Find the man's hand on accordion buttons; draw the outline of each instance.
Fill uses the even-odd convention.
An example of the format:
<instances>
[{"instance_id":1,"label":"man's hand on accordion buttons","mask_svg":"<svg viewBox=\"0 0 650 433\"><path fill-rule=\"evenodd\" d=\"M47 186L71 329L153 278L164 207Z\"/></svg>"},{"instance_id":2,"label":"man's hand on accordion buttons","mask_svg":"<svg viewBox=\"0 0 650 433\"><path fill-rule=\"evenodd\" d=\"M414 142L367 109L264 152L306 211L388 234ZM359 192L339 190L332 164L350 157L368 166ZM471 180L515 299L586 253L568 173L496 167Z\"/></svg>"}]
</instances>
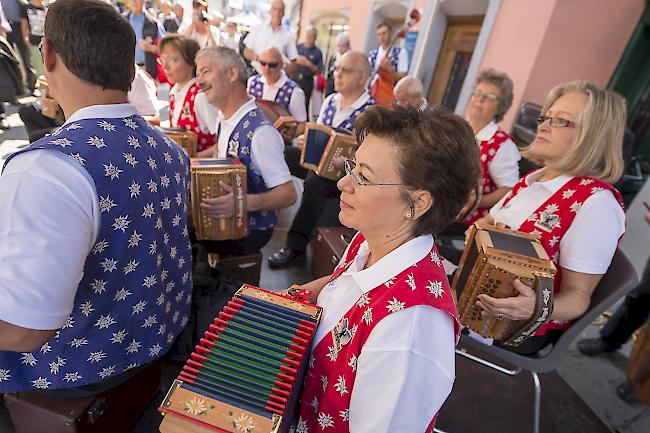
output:
<instances>
[{"instance_id":1,"label":"man's hand on accordion buttons","mask_svg":"<svg viewBox=\"0 0 650 433\"><path fill-rule=\"evenodd\" d=\"M477 305L484 310L483 314L490 314L502 318L506 318L512 320L525 320L531 318L534 312L536 300L535 292L531 287L527 286L518 280L514 280L514 288L519 292L518 295L506 298L495 298L488 295L482 294L478 296Z\"/></svg>"},{"instance_id":2,"label":"man's hand on accordion buttons","mask_svg":"<svg viewBox=\"0 0 650 433\"><path fill-rule=\"evenodd\" d=\"M217 197L203 200L200 205L200 207L209 217L216 218L229 218L233 216L233 188L228 184L220 180L219 185L227 194Z\"/></svg>"}]
</instances>

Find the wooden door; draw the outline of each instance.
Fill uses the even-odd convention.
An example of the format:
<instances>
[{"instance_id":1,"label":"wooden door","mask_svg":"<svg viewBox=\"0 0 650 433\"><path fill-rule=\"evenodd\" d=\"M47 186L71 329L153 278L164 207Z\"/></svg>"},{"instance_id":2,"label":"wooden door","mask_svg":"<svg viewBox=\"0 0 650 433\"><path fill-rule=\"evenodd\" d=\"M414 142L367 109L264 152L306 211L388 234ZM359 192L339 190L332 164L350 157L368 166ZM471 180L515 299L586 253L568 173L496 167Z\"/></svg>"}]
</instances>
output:
<instances>
[{"instance_id":1,"label":"wooden door","mask_svg":"<svg viewBox=\"0 0 650 433\"><path fill-rule=\"evenodd\" d=\"M470 63L483 21L483 16L474 16L470 17L449 17L448 26L428 94L428 100L433 105L442 105L450 109L454 110Z\"/></svg>"}]
</instances>

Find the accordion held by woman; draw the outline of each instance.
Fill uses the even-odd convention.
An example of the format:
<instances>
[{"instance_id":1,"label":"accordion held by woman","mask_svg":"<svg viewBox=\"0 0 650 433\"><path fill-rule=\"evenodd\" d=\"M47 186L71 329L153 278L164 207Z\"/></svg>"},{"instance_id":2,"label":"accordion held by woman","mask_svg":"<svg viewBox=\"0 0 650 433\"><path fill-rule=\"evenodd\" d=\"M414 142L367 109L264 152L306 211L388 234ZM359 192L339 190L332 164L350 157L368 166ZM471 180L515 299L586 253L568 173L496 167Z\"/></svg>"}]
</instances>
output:
<instances>
[{"instance_id":1,"label":"accordion held by woman","mask_svg":"<svg viewBox=\"0 0 650 433\"><path fill-rule=\"evenodd\" d=\"M343 176L343 170L334 166L333 159L337 157L351 158L358 148L358 144L351 132L342 128L332 128L328 126L312 123L306 123L304 144L302 149L300 162L303 167L310 169L320 176L335 181L339 179Z\"/></svg>"},{"instance_id":2,"label":"accordion held by woman","mask_svg":"<svg viewBox=\"0 0 650 433\"><path fill-rule=\"evenodd\" d=\"M285 142L290 142L295 137L298 123L295 119L285 107L275 102L261 99L256 99L256 103L258 107L273 125L278 130Z\"/></svg>"},{"instance_id":3,"label":"accordion held by woman","mask_svg":"<svg viewBox=\"0 0 650 433\"><path fill-rule=\"evenodd\" d=\"M191 190L192 216L196 234L197 240L222 240L239 239L247 235L247 219L246 204L247 182L246 166L236 159L230 158L226 159L191 159L192 186ZM202 200L221 196L227 194L219 184L220 180L229 185L233 188L233 205L234 212L232 218L213 218L207 215L200 207Z\"/></svg>"},{"instance_id":4,"label":"accordion held by woman","mask_svg":"<svg viewBox=\"0 0 650 433\"><path fill-rule=\"evenodd\" d=\"M300 390L309 359L309 350L322 312L321 308L304 301L273 293L244 284L219 314L171 387L159 409L165 415L160 428L161 433L253 432L266 433L287 433L295 417Z\"/></svg>"},{"instance_id":5,"label":"accordion held by woman","mask_svg":"<svg viewBox=\"0 0 650 433\"><path fill-rule=\"evenodd\" d=\"M192 131L180 128L162 127L158 127L159 130L168 137L176 142L187 154L191 158L195 157L197 152L198 146L198 136Z\"/></svg>"},{"instance_id":6,"label":"accordion held by woman","mask_svg":"<svg viewBox=\"0 0 650 433\"><path fill-rule=\"evenodd\" d=\"M458 309L462 325L486 337L493 338L506 345L517 346L534 334L537 329L549 320L553 307L553 287L556 268L537 239L532 235L498 227L477 223L470 227L470 234L452 283L452 290L456 295L460 294ZM483 294L498 298L514 297L518 293L514 287L514 279L518 279L535 290L537 298L533 316L527 320L518 320L501 319L492 315L483 316L481 308L476 305L478 295Z\"/></svg>"}]
</instances>

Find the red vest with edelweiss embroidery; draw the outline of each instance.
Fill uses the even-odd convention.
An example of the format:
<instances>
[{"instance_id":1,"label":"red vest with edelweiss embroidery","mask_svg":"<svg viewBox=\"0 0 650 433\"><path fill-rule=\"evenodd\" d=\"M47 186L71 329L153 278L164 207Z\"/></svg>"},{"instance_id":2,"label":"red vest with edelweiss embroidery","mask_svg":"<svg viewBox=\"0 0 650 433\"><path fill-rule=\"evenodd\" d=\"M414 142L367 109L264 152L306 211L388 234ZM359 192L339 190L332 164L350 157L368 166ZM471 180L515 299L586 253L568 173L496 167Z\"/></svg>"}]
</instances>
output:
<instances>
[{"instance_id":1,"label":"red vest with edelweiss embroidery","mask_svg":"<svg viewBox=\"0 0 650 433\"><path fill-rule=\"evenodd\" d=\"M197 134L198 138L198 152L214 145L216 141L214 134L205 133L200 130L194 107L195 98L200 89L196 82L189 87L182 105L182 110L178 120L177 124L174 124L173 114L176 101L174 95L170 94L169 99L170 127L174 127L189 130Z\"/></svg>"},{"instance_id":2,"label":"red vest with edelweiss embroidery","mask_svg":"<svg viewBox=\"0 0 650 433\"><path fill-rule=\"evenodd\" d=\"M581 206L593 194L602 190L609 190L624 210L624 204L621 194L609 184L601 180L587 177L575 177L570 180L547 200L531 215L527 218L517 230L538 236L546 252L556 265L557 271L554 282L554 294L559 291L561 281L560 252L560 245L562 238L568 230ZM549 329L564 330L570 327L573 321L555 321L551 320L536 330L535 336L544 335ZM517 183L502 204L503 208L516 196L527 187L526 178L535 172L531 172Z\"/></svg>"},{"instance_id":3,"label":"red vest with edelweiss embroidery","mask_svg":"<svg viewBox=\"0 0 650 433\"><path fill-rule=\"evenodd\" d=\"M460 329L456 308L442 263L434 245L429 254L422 260L404 270L393 278L361 296L353 306L341 319L334 329L325 336L315 347L310 360L301 397L301 411L296 433L320 432L330 428L331 432L342 433L349 432L349 406L357 369L357 360L367 339L375 326L385 317L397 311L419 305L428 305L448 313L454 320L457 341ZM330 278L330 282L346 271L355 258L365 238L359 234L353 239L343 264L339 265ZM426 431L431 432L435 423L435 415Z\"/></svg>"},{"instance_id":4,"label":"red vest with edelweiss embroidery","mask_svg":"<svg viewBox=\"0 0 650 433\"><path fill-rule=\"evenodd\" d=\"M492 137L488 140L484 140L480 142L480 158L482 170L482 194L488 194L496 190L497 186L489 175L489 167L496 154L503 143L512 138L503 131L498 129ZM477 208L476 210L467 216L463 222L469 226L479 219L488 214L490 208Z\"/></svg>"}]
</instances>

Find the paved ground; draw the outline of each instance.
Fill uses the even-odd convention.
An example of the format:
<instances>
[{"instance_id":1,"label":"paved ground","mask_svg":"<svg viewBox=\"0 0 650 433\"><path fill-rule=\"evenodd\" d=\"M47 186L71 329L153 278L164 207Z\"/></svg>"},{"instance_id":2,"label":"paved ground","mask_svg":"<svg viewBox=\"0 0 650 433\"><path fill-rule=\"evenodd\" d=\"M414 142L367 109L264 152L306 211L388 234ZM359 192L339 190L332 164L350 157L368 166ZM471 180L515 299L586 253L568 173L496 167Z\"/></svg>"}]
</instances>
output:
<instances>
[{"instance_id":1,"label":"paved ground","mask_svg":"<svg viewBox=\"0 0 650 433\"><path fill-rule=\"evenodd\" d=\"M583 432L588 433L610 432L629 433L650 433L650 408L642 405L628 405L619 400L614 391L615 386L624 379L626 363L630 348L630 343L618 353L593 358L584 357L573 348L556 373L542 375L542 432L547 433ZM530 431L529 423L532 384L528 376L522 375L514 379L502 377L489 372L464 359L459 359L457 366L457 382L447 407L443 407L440 426L450 432L473 433L484 432L517 433ZM650 202L650 184L646 184L627 212L627 232L620 245L640 273L650 253L650 229L643 220L643 200ZM261 286L277 290L309 280L308 260L304 260L295 267L285 271L272 271L264 263ZM11 130L0 132L0 160L10 153L27 145L26 134L17 114L17 107L7 106ZM263 251L265 258L282 244L296 206L282 212L279 226L271 242ZM159 420L153 404L132 432L151 433L157 431ZM164 383L168 385L178 369L169 365L163 376ZM584 336L595 336L600 326L594 325L585 331ZM10 432L9 428L0 421L0 433ZM501 408L494 408L495 402L502 402ZM21 103L32 100L26 97Z\"/></svg>"}]
</instances>

